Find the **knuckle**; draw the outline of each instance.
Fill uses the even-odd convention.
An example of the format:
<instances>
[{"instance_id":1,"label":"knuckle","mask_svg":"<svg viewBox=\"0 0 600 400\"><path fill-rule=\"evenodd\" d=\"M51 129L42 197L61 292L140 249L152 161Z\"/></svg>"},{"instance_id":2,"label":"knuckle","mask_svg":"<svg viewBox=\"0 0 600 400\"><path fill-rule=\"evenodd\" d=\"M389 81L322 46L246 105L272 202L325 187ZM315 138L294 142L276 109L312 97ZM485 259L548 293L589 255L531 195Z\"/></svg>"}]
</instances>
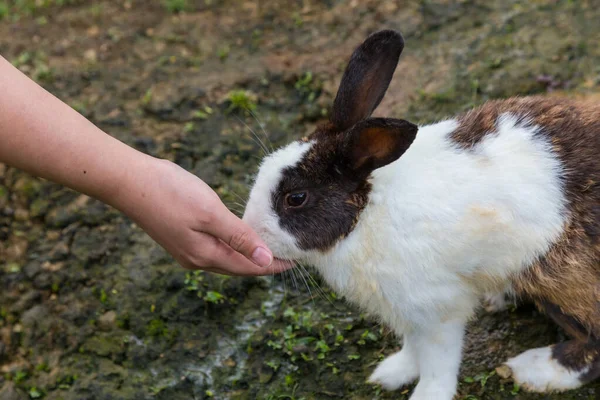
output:
<instances>
[{"instance_id":1,"label":"knuckle","mask_svg":"<svg viewBox=\"0 0 600 400\"><path fill-rule=\"evenodd\" d=\"M246 231L241 231L233 234L230 239L229 246L233 249L237 251L241 250L246 246L250 239L250 234Z\"/></svg>"},{"instance_id":2,"label":"knuckle","mask_svg":"<svg viewBox=\"0 0 600 400\"><path fill-rule=\"evenodd\" d=\"M201 227L205 227L210 226L214 224L216 218L214 212L209 209L199 214L198 219L199 217L199 222Z\"/></svg>"},{"instance_id":3,"label":"knuckle","mask_svg":"<svg viewBox=\"0 0 600 400\"><path fill-rule=\"evenodd\" d=\"M195 255L190 259L191 264L193 264L196 269L203 268L210 266L210 260L205 257L206 256L200 255Z\"/></svg>"}]
</instances>

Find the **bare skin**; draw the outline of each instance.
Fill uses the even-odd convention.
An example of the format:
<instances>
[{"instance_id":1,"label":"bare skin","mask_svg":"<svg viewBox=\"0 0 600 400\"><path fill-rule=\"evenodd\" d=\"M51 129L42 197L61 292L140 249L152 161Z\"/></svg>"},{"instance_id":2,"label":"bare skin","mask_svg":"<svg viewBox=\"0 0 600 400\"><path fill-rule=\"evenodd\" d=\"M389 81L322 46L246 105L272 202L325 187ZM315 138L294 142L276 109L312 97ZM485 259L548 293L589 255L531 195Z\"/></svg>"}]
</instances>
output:
<instances>
[{"instance_id":1,"label":"bare skin","mask_svg":"<svg viewBox=\"0 0 600 400\"><path fill-rule=\"evenodd\" d=\"M213 190L200 179L173 163L149 156L130 147L104 132L71 108L38 85L0 56L0 162L23 170L33 175L52 181L93 197L123 212L141 227L185 268L204 270L227 275L254 276L277 273L290 267L285 261L274 260L271 252L255 232L227 209Z\"/></svg>"}]
</instances>

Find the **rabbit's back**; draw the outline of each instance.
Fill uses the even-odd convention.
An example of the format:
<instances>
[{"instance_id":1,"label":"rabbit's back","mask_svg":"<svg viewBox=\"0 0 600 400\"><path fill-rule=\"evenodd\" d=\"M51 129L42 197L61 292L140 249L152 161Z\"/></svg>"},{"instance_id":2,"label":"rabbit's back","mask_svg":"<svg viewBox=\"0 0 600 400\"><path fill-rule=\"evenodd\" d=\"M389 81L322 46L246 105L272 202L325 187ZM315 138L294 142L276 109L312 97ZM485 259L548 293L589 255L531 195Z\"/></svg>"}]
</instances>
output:
<instances>
[{"instance_id":1,"label":"rabbit's back","mask_svg":"<svg viewBox=\"0 0 600 400\"><path fill-rule=\"evenodd\" d=\"M495 131L494 127L499 116L508 113L518 118L522 124L538 126L537 134L546 139L556 157L560 162L562 187L565 203L565 222L562 234L546 254L521 273L513 277L513 284L518 294L532 299L555 318L568 318L567 323L573 326L573 332L589 332L600 338L600 105L593 102L576 101L564 98L526 97L490 102L459 117L460 125L452 135L453 142L465 149L475 148L480 141Z\"/></svg>"}]
</instances>

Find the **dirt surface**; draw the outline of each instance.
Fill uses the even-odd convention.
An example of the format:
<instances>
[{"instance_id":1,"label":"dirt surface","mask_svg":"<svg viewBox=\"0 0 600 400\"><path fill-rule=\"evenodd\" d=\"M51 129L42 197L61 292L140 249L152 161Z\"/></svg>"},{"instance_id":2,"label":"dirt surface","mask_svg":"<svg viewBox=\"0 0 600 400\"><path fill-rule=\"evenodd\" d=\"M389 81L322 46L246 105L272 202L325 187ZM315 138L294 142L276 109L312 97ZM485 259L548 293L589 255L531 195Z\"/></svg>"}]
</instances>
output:
<instances>
[{"instance_id":1,"label":"dirt surface","mask_svg":"<svg viewBox=\"0 0 600 400\"><path fill-rule=\"evenodd\" d=\"M353 48L375 29L392 28L403 31L407 45L392 85L377 114L430 122L493 98L534 93L600 97L600 1L586 1L425 0L412 2L339 0L315 1L162 0L154 1L0 0L0 54L113 136L145 152L177 162L209 183L232 209L239 213L262 152L252 131L262 140L277 146L303 135L326 116L344 66ZM4 400L184 399L407 399L411 386L389 394L364 382L379 360L400 347L391 333L343 303L313 273L311 277L299 270L277 277L241 279L185 271L128 219L97 201L0 165L0 398ZM599 399L600 383L564 394L529 395L493 372L503 360L524 350L562 340L565 335L530 306L495 314L484 314L470 326L457 399Z\"/></svg>"}]
</instances>

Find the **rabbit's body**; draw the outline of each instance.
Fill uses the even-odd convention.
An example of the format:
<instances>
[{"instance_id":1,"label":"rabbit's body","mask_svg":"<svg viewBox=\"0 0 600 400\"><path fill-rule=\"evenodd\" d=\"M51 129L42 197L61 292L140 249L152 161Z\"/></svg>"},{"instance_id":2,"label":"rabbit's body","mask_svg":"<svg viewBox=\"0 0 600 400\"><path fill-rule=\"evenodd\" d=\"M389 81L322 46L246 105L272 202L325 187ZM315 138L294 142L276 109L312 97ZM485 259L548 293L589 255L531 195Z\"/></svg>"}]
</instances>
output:
<instances>
[{"instance_id":1,"label":"rabbit's body","mask_svg":"<svg viewBox=\"0 0 600 400\"><path fill-rule=\"evenodd\" d=\"M511 276L520 273L546 253L562 233L567 217L561 179L562 173L561 162L544 136L536 128L519 126L516 118L508 114L500 118L497 133L489 135L471 149L461 149L451 137L459 125L455 119L419 128L419 133L410 148L397 161L372 172L369 200L352 232L326 253L316 252L307 260L318 268L330 285L370 311L380 314L389 323L399 328L424 325L441 316L451 319L469 317L485 292L501 291Z\"/></svg>"},{"instance_id":2,"label":"rabbit's body","mask_svg":"<svg viewBox=\"0 0 600 400\"><path fill-rule=\"evenodd\" d=\"M335 290L394 329L404 340L403 350L385 360L369 379L391 390L421 378L410 400L450 400L455 393L465 324L474 314L484 294L512 287L517 295L528 297L561 324L575 339L553 347L531 350L506 362L514 378L527 389L538 391L563 390L577 387L600 375L600 163L600 106L538 96L490 102L459 117L419 128L403 120L367 118L383 96L401 49L397 34L386 31L371 36L354 54L340 86L330 124L321 127L307 139L293 143L265 159L251 194L244 219L257 230L278 257L304 261L314 265Z\"/></svg>"}]
</instances>

